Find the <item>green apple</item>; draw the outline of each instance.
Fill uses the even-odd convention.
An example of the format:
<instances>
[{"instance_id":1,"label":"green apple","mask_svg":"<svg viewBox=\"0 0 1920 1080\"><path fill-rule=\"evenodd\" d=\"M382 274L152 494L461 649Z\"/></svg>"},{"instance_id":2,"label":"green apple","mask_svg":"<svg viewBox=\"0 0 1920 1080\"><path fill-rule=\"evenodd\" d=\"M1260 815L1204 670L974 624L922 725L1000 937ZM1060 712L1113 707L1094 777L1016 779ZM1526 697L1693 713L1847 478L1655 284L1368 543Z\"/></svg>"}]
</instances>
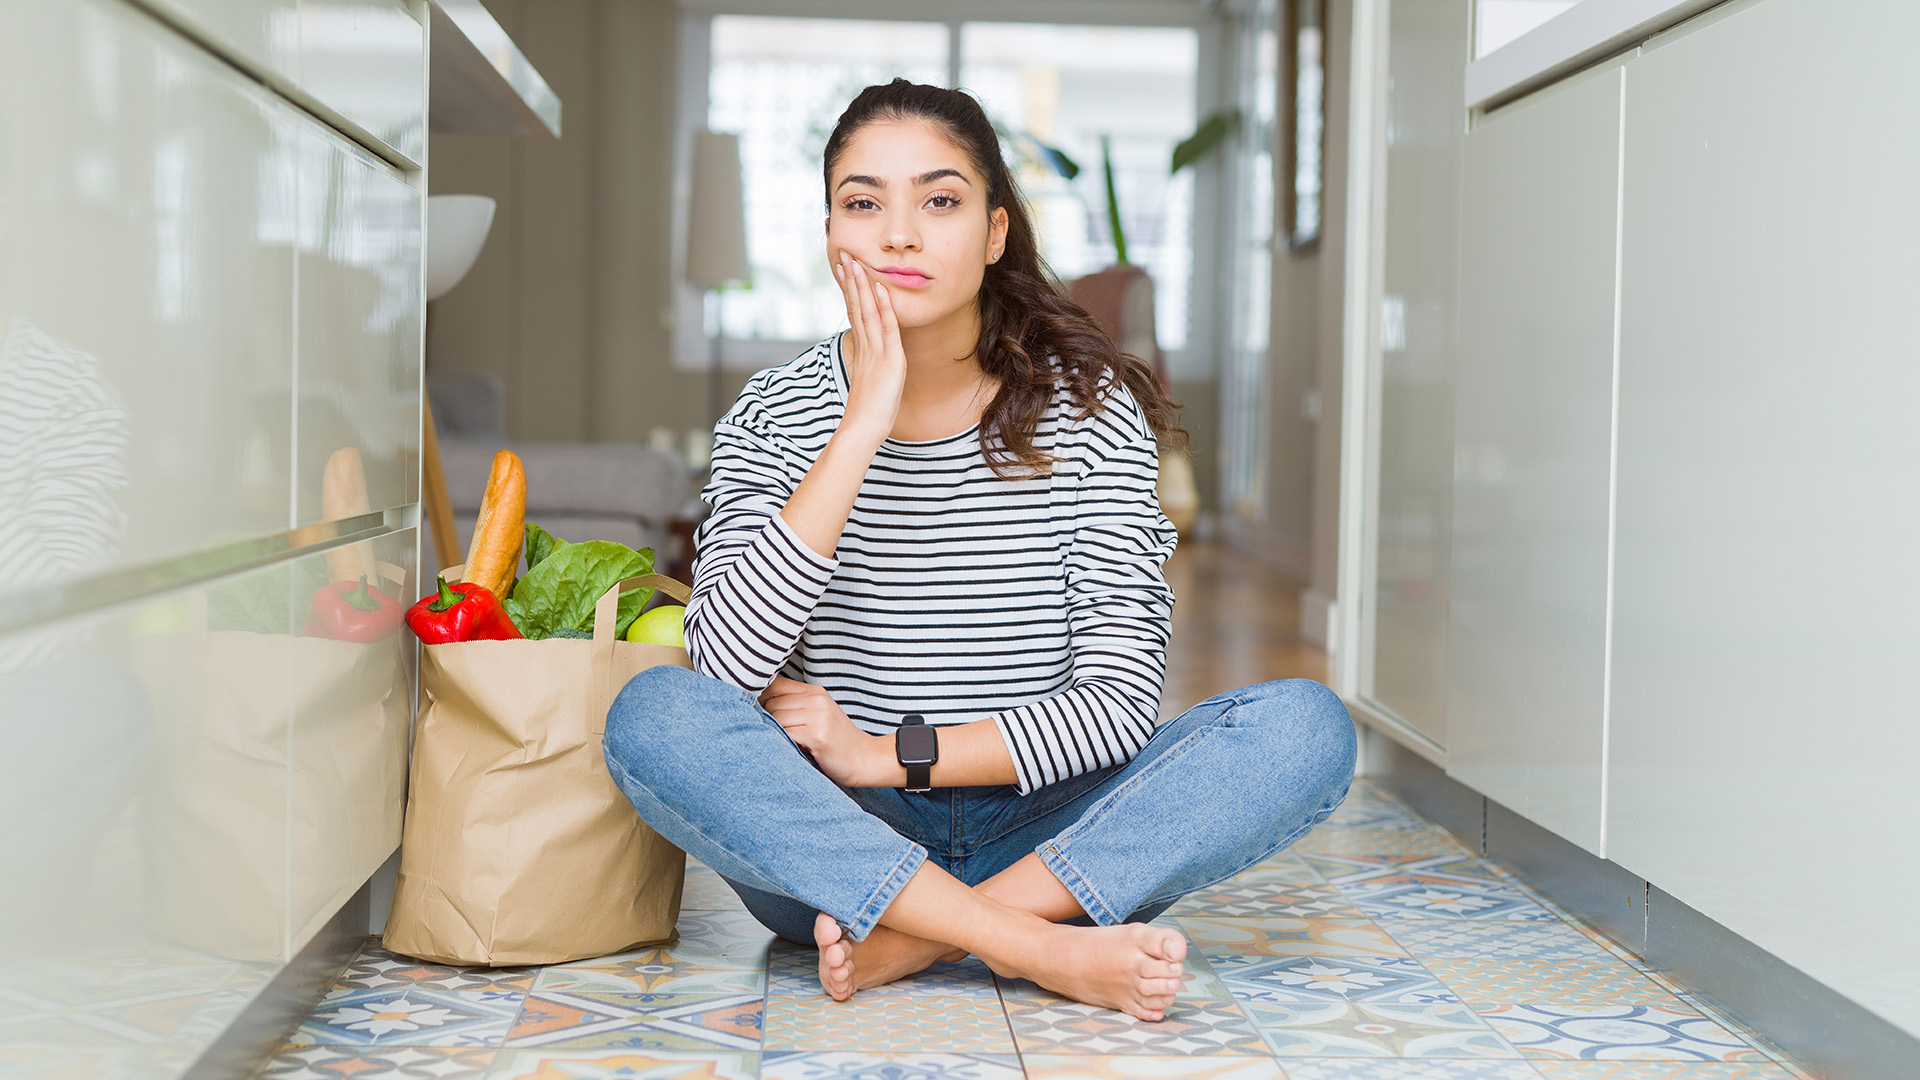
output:
<instances>
[{"instance_id":1,"label":"green apple","mask_svg":"<svg viewBox=\"0 0 1920 1080\"><path fill-rule=\"evenodd\" d=\"M631 625L625 636L628 641L632 642L681 647L685 646L684 621L686 608L676 605L664 605L641 614Z\"/></svg>"}]
</instances>

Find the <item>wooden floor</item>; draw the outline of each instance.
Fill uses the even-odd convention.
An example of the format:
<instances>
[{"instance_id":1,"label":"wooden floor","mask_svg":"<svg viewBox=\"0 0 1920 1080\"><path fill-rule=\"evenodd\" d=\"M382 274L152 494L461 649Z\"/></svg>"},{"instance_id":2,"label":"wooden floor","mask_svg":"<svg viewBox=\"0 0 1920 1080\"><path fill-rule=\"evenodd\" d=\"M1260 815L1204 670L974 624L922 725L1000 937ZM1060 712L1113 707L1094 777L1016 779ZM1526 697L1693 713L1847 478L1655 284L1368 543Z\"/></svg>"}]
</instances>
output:
<instances>
[{"instance_id":1,"label":"wooden floor","mask_svg":"<svg viewBox=\"0 0 1920 1080\"><path fill-rule=\"evenodd\" d=\"M1184 539L1164 570L1176 596L1168 674L1162 697L1162 718L1170 718L1216 693L1268 680L1299 677L1327 680L1327 654L1299 637L1300 596L1305 584L1219 543Z\"/></svg>"}]
</instances>

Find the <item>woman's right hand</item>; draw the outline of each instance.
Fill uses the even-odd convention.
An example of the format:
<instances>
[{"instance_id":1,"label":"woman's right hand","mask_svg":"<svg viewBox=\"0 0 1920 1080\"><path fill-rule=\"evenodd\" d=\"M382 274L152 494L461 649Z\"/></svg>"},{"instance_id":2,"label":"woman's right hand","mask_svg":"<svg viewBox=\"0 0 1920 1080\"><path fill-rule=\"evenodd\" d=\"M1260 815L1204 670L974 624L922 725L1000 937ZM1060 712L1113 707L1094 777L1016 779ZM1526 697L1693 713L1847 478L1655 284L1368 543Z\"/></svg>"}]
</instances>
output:
<instances>
[{"instance_id":1,"label":"woman's right hand","mask_svg":"<svg viewBox=\"0 0 1920 1080\"><path fill-rule=\"evenodd\" d=\"M897 322L889 294L861 262L842 250L834 269L845 299L851 328L847 336L848 402L839 430L851 430L877 444L891 433L898 415L905 378L905 359Z\"/></svg>"}]
</instances>

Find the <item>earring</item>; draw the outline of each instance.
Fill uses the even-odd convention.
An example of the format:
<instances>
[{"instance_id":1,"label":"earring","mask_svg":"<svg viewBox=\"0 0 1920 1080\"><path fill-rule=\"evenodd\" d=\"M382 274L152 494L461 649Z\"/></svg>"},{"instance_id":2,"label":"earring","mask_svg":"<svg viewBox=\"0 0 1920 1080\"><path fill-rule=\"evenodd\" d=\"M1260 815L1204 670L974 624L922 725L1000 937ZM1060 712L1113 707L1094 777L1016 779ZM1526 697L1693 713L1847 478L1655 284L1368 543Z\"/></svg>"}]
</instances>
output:
<instances>
[{"instance_id":1,"label":"earring","mask_svg":"<svg viewBox=\"0 0 1920 1080\"><path fill-rule=\"evenodd\" d=\"M989 261L997 261L1000 256L1000 254L996 252L989 255Z\"/></svg>"}]
</instances>

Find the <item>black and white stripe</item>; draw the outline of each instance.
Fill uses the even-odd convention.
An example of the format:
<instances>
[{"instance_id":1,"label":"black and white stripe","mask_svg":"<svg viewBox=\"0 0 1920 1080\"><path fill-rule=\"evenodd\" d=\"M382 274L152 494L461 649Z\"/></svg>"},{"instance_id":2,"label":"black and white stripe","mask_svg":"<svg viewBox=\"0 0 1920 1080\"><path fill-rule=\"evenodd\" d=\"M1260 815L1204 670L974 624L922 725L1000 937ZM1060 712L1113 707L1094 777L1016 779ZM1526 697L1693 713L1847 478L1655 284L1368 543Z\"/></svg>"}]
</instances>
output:
<instances>
[{"instance_id":1,"label":"black and white stripe","mask_svg":"<svg viewBox=\"0 0 1920 1080\"><path fill-rule=\"evenodd\" d=\"M0 453L0 592L66 581L106 566L116 558L128 522L114 495L130 483L127 462L130 428L127 410L91 355L57 341L20 316L0 313ZM92 631L87 627L70 625L0 641L0 674L40 665L75 649Z\"/></svg>"},{"instance_id":2,"label":"black and white stripe","mask_svg":"<svg viewBox=\"0 0 1920 1080\"><path fill-rule=\"evenodd\" d=\"M713 511L699 532L694 594L687 616L688 644L696 670L757 692L779 674L824 686L855 723L872 734L891 731L905 713L920 713L933 725L997 718L1017 770L1021 792L1131 758L1153 732L1163 678L1173 596L1160 571L1177 538L1156 500L1157 444L1136 402L1124 388L1112 389L1100 414L1075 419L1065 389L1057 393L1036 434L1036 446L1063 459L1049 478L1006 480L990 470L973 431L926 443L885 442L867 474L833 559L821 557L796 537L778 514L832 436L845 406L845 371L835 336L790 363L757 374L716 429L711 478L702 495Z\"/></svg>"}]
</instances>

